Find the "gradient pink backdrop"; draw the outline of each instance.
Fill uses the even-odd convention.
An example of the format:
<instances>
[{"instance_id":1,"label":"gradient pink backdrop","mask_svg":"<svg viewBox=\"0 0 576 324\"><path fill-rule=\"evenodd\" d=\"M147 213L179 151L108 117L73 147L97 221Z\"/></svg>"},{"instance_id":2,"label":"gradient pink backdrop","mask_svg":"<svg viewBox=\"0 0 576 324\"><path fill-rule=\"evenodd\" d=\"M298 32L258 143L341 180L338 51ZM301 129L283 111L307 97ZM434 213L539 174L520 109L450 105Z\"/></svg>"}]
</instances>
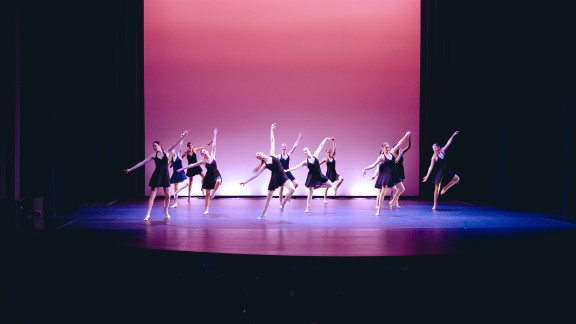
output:
<instances>
[{"instance_id":1,"label":"gradient pink backdrop","mask_svg":"<svg viewBox=\"0 0 576 324\"><path fill-rule=\"evenodd\" d=\"M303 135L299 146L292 156L291 166L305 160L301 149L308 145L313 152L324 137L335 137L337 145L337 171L345 178L338 195L362 196L376 194L371 177L373 169L363 179L361 169L374 162L383 140L394 145L408 130L412 131L412 148L406 155L406 196L418 196L420 33L420 0L213 0L207 1L165 0L144 0L145 142L148 154L152 153L152 141L160 140L166 148L177 139L183 129L190 129L190 134L185 140L200 146L212 139L214 127L219 129L216 159L224 181L218 195L265 195L269 176L268 170L243 188L238 184L252 175L251 170L258 164L254 154L259 151L270 153L269 135L270 125L276 121L276 153L280 153L280 146L284 141L291 148L300 131ZM304 167L293 172L301 185L295 195L307 195L303 185L308 170ZM200 177L195 177L192 195L200 195ZM146 167L146 186L155 166L150 162ZM316 190L315 195L322 195L324 190ZM318 158L326 157L323 149Z\"/></svg>"}]
</instances>

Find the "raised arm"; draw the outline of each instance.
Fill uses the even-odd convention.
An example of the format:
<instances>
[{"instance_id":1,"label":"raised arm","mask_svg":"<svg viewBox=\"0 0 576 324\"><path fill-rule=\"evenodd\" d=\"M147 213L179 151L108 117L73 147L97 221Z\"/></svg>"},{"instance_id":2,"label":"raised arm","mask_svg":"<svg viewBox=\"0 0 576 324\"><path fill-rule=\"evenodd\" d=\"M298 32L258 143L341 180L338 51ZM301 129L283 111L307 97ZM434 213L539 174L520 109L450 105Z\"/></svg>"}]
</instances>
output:
<instances>
[{"instance_id":1,"label":"raised arm","mask_svg":"<svg viewBox=\"0 0 576 324\"><path fill-rule=\"evenodd\" d=\"M404 149L399 149L398 155L397 156L395 160L396 163L398 163L403 155L404 154L410 149L411 145L410 135L408 138L408 143L407 147L403 148Z\"/></svg>"},{"instance_id":2,"label":"raised arm","mask_svg":"<svg viewBox=\"0 0 576 324\"><path fill-rule=\"evenodd\" d=\"M362 175L364 176L367 170L369 170L373 168L381 162L382 158L382 156L379 156L376 161L372 164L366 167L362 170Z\"/></svg>"},{"instance_id":3,"label":"raised arm","mask_svg":"<svg viewBox=\"0 0 576 324\"><path fill-rule=\"evenodd\" d=\"M411 133L409 130L400 141L393 147L391 151L393 152L397 150L410 135Z\"/></svg>"},{"instance_id":4,"label":"raised arm","mask_svg":"<svg viewBox=\"0 0 576 324\"><path fill-rule=\"evenodd\" d=\"M428 169L427 174L424 176L423 181L424 182L426 182L433 168L433 166L435 162L434 155L433 155L431 159L430 165Z\"/></svg>"},{"instance_id":5,"label":"raised arm","mask_svg":"<svg viewBox=\"0 0 576 324\"><path fill-rule=\"evenodd\" d=\"M333 158L336 154L336 147L335 140L336 139L332 138L333 146L332 152L332 156Z\"/></svg>"},{"instance_id":6,"label":"raised arm","mask_svg":"<svg viewBox=\"0 0 576 324\"><path fill-rule=\"evenodd\" d=\"M451 144L454 137L456 135L460 132L458 131L456 131L449 139L445 145L442 149L443 151L447 149L450 145Z\"/></svg>"},{"instance_id":7,"label":"raised arm","mask_svg":"<svg viewBox=\"0 0 576 324\"><path fill-rule=\"evenodd\" d=\"M333 139L328 137L326 138L322 141L313 155L314 157L318 157L319 154L326 142L328 140Z\"/></svg>"},{"instance_id":8,"label":"raised arm","mask_svg":"<svg viewBox=\"0 0 576 324\"><path fill-rule=\"evenodd\" d=\"M285 172L289 172L297 169L302 167L306 164L307 160L305 160L303 161L297 165L285 170Z\"/></svg>"},{"instance_id":9,"label":"raised arm","mask_svg":"<svg viewBox=\"0 0 576 324\"><path fill-rule=\"evenodd\" d=\"M153 160L154 158L154 154L152 154L149 156L144 160L138 163L134 166L128 169L122 170L126 173L128 173L140 167Z\"/></svg>"},{"instance_id":10,"label":"raised arm","mask_svg":"<svg viewBox=\"0 0 576 324\"><path fill-rule=\"evenodd\" d=\"M267 168L262 167L251 177L245 181L240 183L240 185L244 186L244 185L253 180L261 174Z\"/></svg>"},{"instance_id":11,"label":"raised arm","mask_svg":"<svg viewBox=\"0 0 576 324\"><path fill-rule=\"evenodd\" d=\"M212 150L212 154L211 154L213 159L215 159L216 151L216 142L218 130L216 127L214 130L214 136L212 142L213 143Z\"/></svg>"},{"instance_id":12,"label":"raised arm","mask_svg":"<svg viewBox=\"0 0 576 324\"><path fill-rule=\"evenodd\" d=\"M291 156L294 150L295 150L299 143L299 141L302 135L301 132L300 132L296 141L294 144L293 148L292 148L288 154L290 156Z\"/></svg>"},{"instance_id":13,"label":"raised arm","mask_svg":"<svg viewBox=\"0 0 576 324\"><path fill-rule=\"evenodd\" d=\"M271 125L270 134L270 141L271 145L270 150L270 154L271 156L275 156L275 143L274 130L276 126L276 123L274 123Z\"/></svg>"},{"instance_id":14,"label":"raised arm","mask_svg":"<svg viewBox=\"0 0 576 324\"><path fill-rule=\"evenodd\" d=\"M187 136L189 131L187 130L185 130L180 136L180 138L171 146L166 150L166 152L170 152L180 143L181 146L183 138Z\"/></svg>"},{"instance_id":15,"label":"raised arm","mask_svg":"<svg viewBox=\"0 0 576 324\"><path fill-rule=\"evenodd\" d=\"M194 148L194 150L193 148L194 152L196 152L205 148L209 146L213 143L213 140L210 141L210 142L202 146Z\"/></svg>"}]
</instances>

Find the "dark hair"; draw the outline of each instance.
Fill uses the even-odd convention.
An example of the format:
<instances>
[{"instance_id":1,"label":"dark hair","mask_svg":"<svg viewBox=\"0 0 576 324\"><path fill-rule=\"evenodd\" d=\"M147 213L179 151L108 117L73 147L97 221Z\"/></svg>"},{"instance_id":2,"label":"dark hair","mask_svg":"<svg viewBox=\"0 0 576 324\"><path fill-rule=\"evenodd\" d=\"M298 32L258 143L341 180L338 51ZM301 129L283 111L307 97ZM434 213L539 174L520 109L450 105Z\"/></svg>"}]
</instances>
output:
<instances>
[{"instance_id":1,"label":"dark hair","mask_svg":"<svg viewBox=\"0 0 576 324\"><path fill-rule=\"evenodd\" d=\"M152 142L154 143L152 144L158 144L156 145L162 146L161 142L157 140Z\"/></svg>"}]
</instances>

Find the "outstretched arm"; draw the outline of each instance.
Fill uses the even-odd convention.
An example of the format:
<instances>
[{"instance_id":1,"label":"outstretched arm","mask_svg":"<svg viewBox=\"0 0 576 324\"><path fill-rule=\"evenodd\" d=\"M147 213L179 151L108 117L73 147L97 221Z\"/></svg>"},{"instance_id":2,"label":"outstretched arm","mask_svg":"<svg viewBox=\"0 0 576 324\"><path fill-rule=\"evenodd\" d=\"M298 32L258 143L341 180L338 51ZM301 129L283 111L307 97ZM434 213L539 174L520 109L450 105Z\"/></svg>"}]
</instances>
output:
<instances>
[{"instance_id":1,"label":"outstretched arm","mask_svg":"<svg viewBox=\"0 0 576 324\"><path fill-rule=\"evenodd\" d=\"M362 175L364 176L367 170L369 170L373 168L381 162L382 158L383 157L379 156L376 161L372 164L366 167L362 170Z\"/></svg>"},{"instance_id":2,"label":"outstretched arm","mask_svg":"<svg viewBox=\"0 0 576 324\"><path fill-rule=\"evenodd\" d=\"M192 164L188 164L188 165L181 168L175 171L179 172L190 168L192 168L198 166L205 163L205 161L203 158L202 160Z\"/></svg>"},{"instance_id":3,"label":"outstretched arm","mask_svg":"<svg viewBox=\"0 0 576 324\"><path fill-rule=\"evenodd\" d=\"M379 174L379 168L375 168L374 175L373 173L372 179L375 179Z\"/></svg>"},{"instance_id":4,"label":"outstretched arm","mask_svg":"<svg viewBox=\"0 0 576 324\"><path fill-rule=\"evenodd\" d=\"M291 156L294 150L295 150L299 143L299 141L302 135L301 132L300 132L298 137L293 147L288 154L290 156Z\"/></svg>"},{"instance_id":5,"label":"outstretched arm","mask_svg":"<svg viewBox=\"0 0 576 324\"><path fill-rule=\"evenodd\" d=\"M393 147L391 151L393 152L397 150L410 135L411 133L409 130L400 141Z\"/></svg>"},{"instance_id":6,"label":"outstretched arm","mask_svg":"<svg viewBox=\"0 0 576 324\"><path fill-rule=\"evenodd\" d=\"M424 182L426 182L433 168L433 166L435 162L434 155L433 155L431 159L430 165L427 172L426 176L424 176L423 181Z\"/></svg>"},{"instance_id":7,"label":"outstretched arm","mask_svg":"<svg viewBox=\"0 0 576 324\"><path fill-rule=\"evenodd\" d=\"M327 162L327 158L323 158L319 163L319 165L321 165Z\"/></svg>"},{"instance_id":8,"label":"outstretched arm","mask_svg":"<svg viewBox=\"0 0 576 324\"><path fill-rule=\"evenodd\" d=\"M300 164L299 164L290 168L285 170L285 172L289 172L297 169L302 167L306 164L307 160L302 161Z\"/></svg>"},{"instance_id":9,"label":"outstretched arm","mask_svg":"<svg viewBox=\"0 0 576 324\"><path fill-rule=\"evenodd\" d=\"M332 138L328 138L328 137L326 138L322 141L313 155L314 157L318 157L319 154L326 142L328 140L333 139Z\"/></svg>"},{"instance_id":10,"label":"outstretched arm","mask_svg":"<svg viewBox=\"0 0 576 324\"><path fill-rule=\"evenodd\" d=\"M262 167L251 177L245 181L240 183L240 185L244 186L244 185L253 180L261 174L266 168Z\"/></svg>"},{"instance_id":11,"label":"outstretched arm","mask_svg":"<svg viewBox=\"0 0 576 324\"><path fill-rule=\"evenodd\" d=\"M216 142L218 130L216 127L214 130L214 136L212 142L213 143L212 150L212 154L211 154L213 159L215 159L216 151Z\"/></svg>"},{"instance_id":12,"label":"outstretched arm","mask_svg":"<svg viewBox=\"0 0 576 324\"><path fill-rule=\"evenodd\" d=\"M270 150L270 154L271 156L275 156L275 143L274 130L276 126L276 123L274 123L271 125L270 134L270 141L271 145Z\"/></svg>"},{"instance_id":13,"label":"outstretched arm","mask_svg":"<svg viewBox=\"0 0 576 324\"><path fill-rule=\"evenodd\" d=\"M153 160L154 156L154 154L153 154L149 156L144 160L140 162L134 166L128 169L122 170L127 173L128 173L140 167Z\"/></svg>"},{"instance_id":14,"label":"outstretched arm","mask_svg":"<svg viewBox=\"0 0 576 324\"><path fill-rule=\"evenodd\" d=\"M193 149L194 151L195 152L196 152L205 148L209 146L213 143L213 141L212 139L209 143L199 147L197 147Z\"/></svg>"},{"instance_id":15,"label":"outstretched arm","mask_svg":"<svg viewBox=\"0 0 576 324\"><path fill-rule=\"evenodd\" d=\"M447 149L450 145L451 144L454 137L456 135L460 132L458 131L456 131L449 139L445 145L442 149L443 151Z\"/></svg>"},{"instance_id":16,"label":"outstretched arm","mask_svg":"<svg viewBox=\"0 0 576 324\"><path fill-rule=\"evenodd\" d=\"M178 143L182 144L182 142L183 138L187 136L189 131L187 130L185 130L181 135L179 139L171 146L165 151L167 152L171 152L178 144Z\"/></svg>"}]
</instances>

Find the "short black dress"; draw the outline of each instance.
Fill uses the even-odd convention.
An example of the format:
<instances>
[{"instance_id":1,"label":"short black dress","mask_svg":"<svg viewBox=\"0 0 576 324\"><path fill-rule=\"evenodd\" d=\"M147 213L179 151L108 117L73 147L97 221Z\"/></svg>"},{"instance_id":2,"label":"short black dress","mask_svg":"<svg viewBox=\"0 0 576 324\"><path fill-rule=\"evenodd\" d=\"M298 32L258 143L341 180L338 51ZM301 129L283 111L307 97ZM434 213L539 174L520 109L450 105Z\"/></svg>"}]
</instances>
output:
<instances>
[{"instance_id":1,"label":"short black dress","mask_svg":"<svg viewBox=\"0 0 576 324\"><path fill-rule=\"evenodd\" d=\"M405 172L403 164L404 159L402 154L396 164L396 169L398 177L401 181L405 179Z\"/></svg>"},{"instance_id":2,"label":"short black dress","mask_svg":"<svg viewBox=\"0 0 576 324\"><path fill-rule=\"evenodd\" d=\"M279 159L281 163L284 170L289 169L290 160L290 156L288 154L286 159L283 158L282 154L281 154ZM287 177L291 180L295 180L295 178L291 172L286 172Z\"/></svg>"},{"instance_id":3,"label":"short black dress","mask_svg":"<svg viewBox=\"0 0 576 324\"><path fill-rule=\"evenodd\" d=\"M157 157L158 151L154 158L155 165L155 169L151 177L149 182L149 186L153 188L161 187L166 188L170 186L170 178L168 166L168 158L164 151L164 155L161 159Z\"/></svg>"},{"instance_id":4,"label":"short black dress","mask_svg":"<svg viewBox=\"0 0 576 324\"><path fill-rule=\"evenodd\" d=\"M214 189L217 180L222 178L217 167L217 162L213 159L212 163L206 163L205 165L207 172L206 172L202 186L202 189Z\"/></svg>"},{"instance_id":5,"label":"short black dress","mask_svg":"<svg viewBox=\"0 0 576 324\"><path fill-rule=\"evenodd\" d=\"M334 160L333 158L331 163L329 159L327 159L326 162L327 167L326 176L330 181L335 182L340 176L341 175L337 174L335 165L336 163L335 158Z\"/></svg>"},{"instance_id":6,"label":"short black dress","mask_svg":"<svg viewBox=\"0 0 576 324\"><path fill-rule=\"evenodd\" d=\"M266 164L266 168L271 171L271 176L270 181L268 186L268 190L274 190L279 187L283 186L285 182L289 180L280 160L275 157L271 157L273 162L270 164Z\"/></svg>"},{"instance_id":7,"label":"short black dress","mask_svg":"<svg viewBox=\"0 0 576 324\"><path fill-rule=\"evenodd\" d=\"M202 170L200 166L195 166L197 167L194 167L187 169L186 174L188 177L192 177L198 175L202 173ZM188 161L188 165L193 164L198 162L197 159L196 153L193 152L192 155L188 154L188 152L186 156Z\"/></svg>"},{"instance_id":8,"label":"short black dress","mask_svg":"<svg viewBox=\"0 0 576 324\"><path fill-rule=\"evenodd\" d=\"M444 186L454 178L455 174L447 169L445 158L445 153L444 156L442 159L439 154L435 163L432 170L431 175L434 180L434 184Z\"/></svg>"},{"instance_id":9,"label":"short black dress","mask_svg":"<svg viewBox=\"0 0 576 324\"><path fill-rule=\"evenodd\" d=\"M320 165L318 159L314 156L314 163L310 163L307 158L308 173L306 181L305 186L309 188L315 188L319 187L325 183L330 180L321 172Z\"/></svg>"},{"instance_id":10,"label":"short black dress","mask_svg":"<svg viewBox=\"0 0 576 324\"><path fill-rule=\"evenodd\" d=\"M176 156L175 160L172 161L172 166L173 172L170 181L171 184L183 182L183 181L187 180L187 176L185 172L183 171L178 172L177 170L181 168L182 168L182 161L179 156Z\"/></svg>"},{"instance_id":11,"label":"short black dress","mask_svg":"<svg viewBox=\"0 0 576 324\"><path fill-rule=\"evenodd\" d=\"M385 161L380 164L379 174L375 184L375 188L382 188L385 186L390 187L396 184L399 180L396 174L395 161L393 157L389 160L384 154Z\"/></svg>"}]
</instances>

